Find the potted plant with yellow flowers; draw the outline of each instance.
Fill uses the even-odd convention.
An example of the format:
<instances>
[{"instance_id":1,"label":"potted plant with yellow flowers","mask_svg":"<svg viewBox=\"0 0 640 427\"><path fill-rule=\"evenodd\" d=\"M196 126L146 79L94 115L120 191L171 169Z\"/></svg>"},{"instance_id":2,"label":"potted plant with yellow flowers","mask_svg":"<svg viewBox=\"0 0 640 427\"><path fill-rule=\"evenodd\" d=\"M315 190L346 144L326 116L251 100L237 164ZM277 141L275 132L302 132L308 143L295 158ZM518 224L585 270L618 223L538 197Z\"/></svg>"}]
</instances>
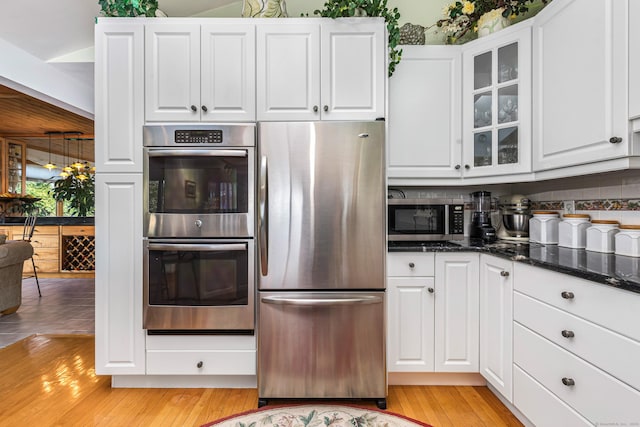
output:
<instances>
[{"instance_id":1,"label":"potted plant with yellow flowers","mask_svg":"<svg viewBox=\"0 0 640 427\"><path fill-rule=\"evenodd\" d=\"M529 12L529 7L534 3L546 4L549 0L463 0L454 2L446 6L443 11L445 18L437 21L436 24L447 37L447 43L454 44L470 32L475 33L480 37L497 31L510 24L511 20L518 16Z\"/></svg>"}]
</instances>

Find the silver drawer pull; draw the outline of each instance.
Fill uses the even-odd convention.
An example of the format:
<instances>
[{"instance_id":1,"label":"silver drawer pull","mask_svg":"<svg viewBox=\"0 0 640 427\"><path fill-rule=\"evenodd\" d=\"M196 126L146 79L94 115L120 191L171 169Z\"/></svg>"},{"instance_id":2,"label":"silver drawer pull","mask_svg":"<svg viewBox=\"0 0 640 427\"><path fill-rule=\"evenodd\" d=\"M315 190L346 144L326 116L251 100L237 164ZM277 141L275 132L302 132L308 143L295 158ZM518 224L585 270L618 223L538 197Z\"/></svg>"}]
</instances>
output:
<instances>
[{"instance_id":1,"label":"silver drawer pull","mask_svg":"<svg viewBox=\"0 0 640 427\"><path fill-rule=\"evenodd\" d=\"M574 293L572 292L565 291L561 292L561 297L565 299L573 299L574 297Z\"/></svg>"},{"instance_id":2,"label":"silver drawer pull","mask_svg":"<svg viewBox=\"0 0 640 427\"><path fill-rule=\"evenodd\" d=\"M411 262L408 264L409 268L413 269L415 266L416 265L412 262Z\"/></svg>"},{"instance_id":3,"label":"silver drawer pull","mask_svg":"<svg viewBox=\"0 0 640 427\"><path fill-rule=\"evenodd\" d=\"M563 330L561 333L563 337L568 338L573 338L575 335L573 331L567 330Z\"/></svg>"},{"instance_id":4,"label":"silver drawer pull","mask_svg":"<svg viewBox=\"0 0 640 427\"><path fill-rule=\"evenodd\" d=\"M503 277L509 277L510 273L507 271L501 271L500 274Z\"/></svg>"},{"instance_id":5,"label":"silver drawer pull","mask_svg":"<svg viewBox=\"0 0 640 427\"><path fill-rule=\"evenodd\" d=\"M573 386L575 385L575 381L571 378L564 377L563 379L562 377L562 383L566 386Z\"/></svg>"},{"instance_id":6,"label":"silver drawer pull","mask_svg":"<svg viewBox=\"0 0 640 427\"><path fill-rule=\"evenodd\" d=\"M196 366L198 367L196 368L202 368L203 366L203 361L199 361Z\"/></svg>"}]
</instances>

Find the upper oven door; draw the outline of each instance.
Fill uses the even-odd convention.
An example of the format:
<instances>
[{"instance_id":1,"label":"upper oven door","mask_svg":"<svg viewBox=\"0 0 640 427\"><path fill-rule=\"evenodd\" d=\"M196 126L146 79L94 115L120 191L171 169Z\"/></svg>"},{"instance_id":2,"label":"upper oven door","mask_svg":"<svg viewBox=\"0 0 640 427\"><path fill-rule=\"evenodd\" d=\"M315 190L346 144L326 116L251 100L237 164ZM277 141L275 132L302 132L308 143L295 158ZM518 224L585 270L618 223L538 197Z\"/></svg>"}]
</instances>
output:
<instances>
[{"instance_id":1,"label":"upper oven door","mask_svg":"<svg viewBox=\"0 0 640 427\"><path fill-rule=\"evenodd\" d=\"M145 147L144 179L145 237L183 237L188 238L253 237L254 231L254 192L255 168L254 147L200 148L189 147L169 148Z\"/></svg>"},{"instance_id":2,"label":"upper oven door","mask_svg":"<svg viewBox=\"0 0 640 427\"><path fill-rule=\"evenodd\" d=\"M388 205L388 238L390 241L409 240L430 240L436 238L440 238L446 234L447 214L447 205L443 204L421 204L413 203L391 204Z\"/></svg>"}]
</instances>

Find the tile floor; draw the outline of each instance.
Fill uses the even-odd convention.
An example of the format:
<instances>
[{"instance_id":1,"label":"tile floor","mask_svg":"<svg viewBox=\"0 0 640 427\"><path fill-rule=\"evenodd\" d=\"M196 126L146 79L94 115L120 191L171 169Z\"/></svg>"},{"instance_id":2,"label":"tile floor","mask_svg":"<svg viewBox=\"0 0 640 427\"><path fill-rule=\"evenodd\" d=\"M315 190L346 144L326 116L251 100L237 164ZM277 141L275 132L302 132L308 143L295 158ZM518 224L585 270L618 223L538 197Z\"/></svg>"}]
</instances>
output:
<instances>
[{"instance_id":1,"label":"tile floor","mask_svg":"<svg viewBox=\"0 0 640 427\"><path fill-rule=\"evenodd\" d=\"M95 330L94 307L95 302L94 279L40 279L42 298L38 297L35 278L23 279L23 287L22 304L16 313L8 315L0 315L0 348L5 347L28 336L35 334L93 334Z\"/></svg>"}]
</instances>

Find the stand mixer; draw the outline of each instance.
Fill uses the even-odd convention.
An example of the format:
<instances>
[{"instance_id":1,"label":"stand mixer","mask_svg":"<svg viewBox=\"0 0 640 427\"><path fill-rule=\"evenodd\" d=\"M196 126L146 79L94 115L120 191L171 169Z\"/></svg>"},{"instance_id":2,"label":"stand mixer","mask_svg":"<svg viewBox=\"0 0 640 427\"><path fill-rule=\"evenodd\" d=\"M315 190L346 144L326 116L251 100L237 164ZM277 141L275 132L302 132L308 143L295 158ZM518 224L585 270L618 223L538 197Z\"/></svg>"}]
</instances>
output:
<instances>
[{"instance_id":1,"label":"stand mixer","mask_svg":"<svg viewBox=\"0 0 640 427\"><path fill-rule=\"evenodd\" d=\"M531 216L530 211L530 201L524 195L512 195L501 197L498 202L501 220L497 233L499 239L525 242L529 242L529 220Z\"/></svg>"}]
</instances>

